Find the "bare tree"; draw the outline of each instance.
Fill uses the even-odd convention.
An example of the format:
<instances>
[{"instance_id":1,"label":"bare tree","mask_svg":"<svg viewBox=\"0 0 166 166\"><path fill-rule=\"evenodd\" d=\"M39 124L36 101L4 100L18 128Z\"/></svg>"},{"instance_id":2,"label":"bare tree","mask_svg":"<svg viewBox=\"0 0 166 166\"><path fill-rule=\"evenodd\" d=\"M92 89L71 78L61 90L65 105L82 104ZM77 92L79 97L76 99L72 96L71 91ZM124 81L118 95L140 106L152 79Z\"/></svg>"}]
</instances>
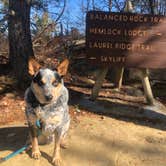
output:
<instances>
[{"instance_id":1,"label":"bare tree","mask_svg":"<svg viewBox=\"0 0 166 166\"><path fill-rule=\"evenodd\" d=\"M154 0L149 0L149 3L150 13L154 15L155 13L155 7L154 2L155 4Z\"/></svg>"}]
</instances>

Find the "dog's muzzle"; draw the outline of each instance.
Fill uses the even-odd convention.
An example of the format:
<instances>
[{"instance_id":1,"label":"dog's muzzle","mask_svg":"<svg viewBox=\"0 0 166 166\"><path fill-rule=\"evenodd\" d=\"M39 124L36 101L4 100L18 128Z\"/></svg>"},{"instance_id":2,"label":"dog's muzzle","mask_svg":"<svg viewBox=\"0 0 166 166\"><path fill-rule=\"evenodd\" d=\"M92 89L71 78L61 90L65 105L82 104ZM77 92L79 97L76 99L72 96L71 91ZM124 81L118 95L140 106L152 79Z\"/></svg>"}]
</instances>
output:
<instances>
[{"instance_id":1,"label":"dog's muzzle","mask_svg":"<svg viewBox=\"0 0 166 166\"><path fill-rule=\"evenodd\" d=\"M53 98L53 96L51 95L45 95L45 99L48 101L51 101Z\"/></svg>"}]
</instances>

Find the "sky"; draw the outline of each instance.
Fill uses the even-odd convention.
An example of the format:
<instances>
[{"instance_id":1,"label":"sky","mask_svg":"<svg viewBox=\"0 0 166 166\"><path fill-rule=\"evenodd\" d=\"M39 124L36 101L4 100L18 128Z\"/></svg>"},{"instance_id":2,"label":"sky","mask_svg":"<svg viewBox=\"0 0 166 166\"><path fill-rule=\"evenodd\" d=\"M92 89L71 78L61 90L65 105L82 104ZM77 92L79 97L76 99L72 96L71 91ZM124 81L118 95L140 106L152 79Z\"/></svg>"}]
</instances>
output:
<instances>
[{"instance_id":1,"label":"sky","mask_svg":"<svg viewBox=\"0 0 166 166\"><path fill-rule=\"evenodd\" d=\"M67 0L67 4L65 12L66 17L69 17L70 20L72 25L70 26L74 26L78 28L79 29L84 28L83 22L82 25L79 24L81 24L81 17L82 17L81 14L81 1L83 0ZM82 28L81 26L82 26L83 26Z\"/></svg>"},{"instance_id":2,"label":"sky","mask_svg":"<svg viewBox=\"0 0 166 166\"><path fill-rule=\"evenodd\" d=\"M82 20L83 20L83 17L85 19L85 14L84 17L83 16L81 9L82 3L83 1L84 6L86 6L86 2L88 1L84 0L67 0L67 6L66 8L64 16L65 14L68 17L70 17L70 19L72 22L73 26L77 27L79 30L84 31L85 29L85 21L84 19L84 23ZM101 3L101 0L95 0L95 5L98 6L102 7L103 10L108 10L108 5L106 8L106 5L104 8L104 4L105 5L107 4ZM90 1L90 5L92 6L92 1ZM121 0L123 1L125 0Z\"/></svg>"},{"instance_id":3,"label":"sky","mask_svg":"<svg viewBox=\"0 0 166 166\"><path fill-rule=\"evenodd\" d=\"M68 0L68 2L67 7L70 9L72 9L71 13L72 12L74 14L78 12L79 12L79 4L81 3L80 0Z\"/></svg>"},{"instance_id":4,"label":"sky","mask_svg":"<svg viewBox=\"0 0 166 166\"><path fill-rule=\"evenodd\" d=\"M79 14L80 12L80 10L81 0L67 0L67 8L66 6L67 13L68 11L71 16L73 20L75 20Z\"/></svg>"},{"instance_id":5,"label":"sky","mask_svg":"<svg viewBox=\"0 0 166 166\"><path fill-rule=\"evenodd\" d=\"M68 20L69 24L69 27L75 27L79 29L84 28L82 29L83 31L85 27L84 23L85 25L85 13L84 16L81 10L82 2L83 2L86 7L86 2L88 1L84 0L66 0L67 4L66 3L66 7L63 17L64 18L60 21L63 22L64 27L65 26L68 24L66 23ZM50 8L51 12L58 12L56 8L56 11L53 5L52 8L50 4L51 10ZM102 6L104 4L100 3L100 0L95 0L95 4L97 3ZM57 16L56 18L54 14L54 17L56 20ZM92 0L91 3L92 5ZM60 10L59 13L61 10L60 8ZM38 10L37 13L39 12ZM51 18L53 18L52 16Z\"/></svg>"}]
</instances>

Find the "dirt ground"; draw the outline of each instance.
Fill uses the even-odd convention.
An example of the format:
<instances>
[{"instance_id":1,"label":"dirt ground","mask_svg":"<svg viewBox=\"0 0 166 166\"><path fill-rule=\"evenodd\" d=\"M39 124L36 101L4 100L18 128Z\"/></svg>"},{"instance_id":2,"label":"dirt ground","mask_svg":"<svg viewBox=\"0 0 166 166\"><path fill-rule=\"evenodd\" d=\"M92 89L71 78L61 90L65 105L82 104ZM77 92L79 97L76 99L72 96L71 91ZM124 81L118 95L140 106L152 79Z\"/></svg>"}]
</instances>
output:
<instances>
[{"instance_id":1,"label":"dirt ground","mask_svg":"<svg viewBox=\"0 0 166 166\"><path fill-rule=\"evenodd\" d=\"M166 166L166 123L159 121L150 121L145 118L140 118L144 111L142 108L145 103L144 97L141 94L136 97L126 94L126 87L122 93L107 90L103 92L105 98L110 97L109 105L104 103L104 100L97 103L88 100L87 97L90 93L90 89L73 88L68 86L70 90L70 99L69 106L70 104L71 125L67 139L68 143L68 148L61 151L63 162L63 166ZM20 91L13 89L11 93L7 88L6 91L1 91L0 98L0 157L4 157L7 155L20 148L25 144L28 132L27 126L24 114L25 105L23 99L24 93ZM38 160L31 159L30 151L18 155L0 164L2 166L51 166L51 158L53 150L53 144L45 145L40 146L42 157ZM156 115L160 115L160 113L155 113L152 111L155 119ZM130 118L123 115L132 114ZM165 113L161 118L166 119ZM151 110L147 110L146 114ZM85 100L80 100L82 98ZM165 104L165 99L163 100Z\"/></svg>"},{"instance_id":2,"label":"dirt ground","mask_svg":"<svg viewBox=\"0 0 166 166\"><path fill-rule=\"evenodd\" d=\"M166 126L163 124L155 124L150 122L138 121L137 120L131 121L128 119L123 118L117 119L106 116L93 114L94 113L84 113L84 110L80 110L73 113L76 115L72 115L72 120L67 141L68 139L68 148L61 151L62 156L63 160L63 166L165 166L166 160L165 156L166 152L166 131L165 133ZM27 135L27 128L24 123L18 124L16 123L5 126L1 126L0 131L0 157L3 157L18 149L24 145ZM41 151L42 155L39 160L35 160L30 157L30 152L26 153L20 154L12 158L5 162L0 164L2 166L51 166L51 158L53 150L53 144L48 145L44 145L40 146Z\"/></svg>"}]
</instances>

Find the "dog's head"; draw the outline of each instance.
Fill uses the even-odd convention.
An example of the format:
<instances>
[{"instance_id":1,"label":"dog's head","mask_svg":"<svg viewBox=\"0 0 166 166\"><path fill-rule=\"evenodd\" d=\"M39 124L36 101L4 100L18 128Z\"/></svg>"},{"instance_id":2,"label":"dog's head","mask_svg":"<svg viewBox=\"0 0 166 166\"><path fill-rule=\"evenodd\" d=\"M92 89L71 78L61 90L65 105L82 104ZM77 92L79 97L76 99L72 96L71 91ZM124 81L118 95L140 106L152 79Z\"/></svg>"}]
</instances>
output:
<instances>
[{"instance_id":1,"label":"dog's head","mask_svg":"<svg viewBox=\"0 0 166 166\"><path fill-rule=\"evenodd\" d=\"M34 94L38 101L42 104L47 104L57 100L61 93L61 90L63 86L63 82L62 77L66 74L67 70L68 64L67 60L64 60L58 67L56 72L56 70L44 69L40 68L42 69L36 68L39 70L35 73L34 68L31 68L31 71L33 75L34 73L31 85L31 88ZM34 65L30 66L33 67L33 66ZM34 72L32 72L33 70Z\"/></svg>"}]
</instances>

